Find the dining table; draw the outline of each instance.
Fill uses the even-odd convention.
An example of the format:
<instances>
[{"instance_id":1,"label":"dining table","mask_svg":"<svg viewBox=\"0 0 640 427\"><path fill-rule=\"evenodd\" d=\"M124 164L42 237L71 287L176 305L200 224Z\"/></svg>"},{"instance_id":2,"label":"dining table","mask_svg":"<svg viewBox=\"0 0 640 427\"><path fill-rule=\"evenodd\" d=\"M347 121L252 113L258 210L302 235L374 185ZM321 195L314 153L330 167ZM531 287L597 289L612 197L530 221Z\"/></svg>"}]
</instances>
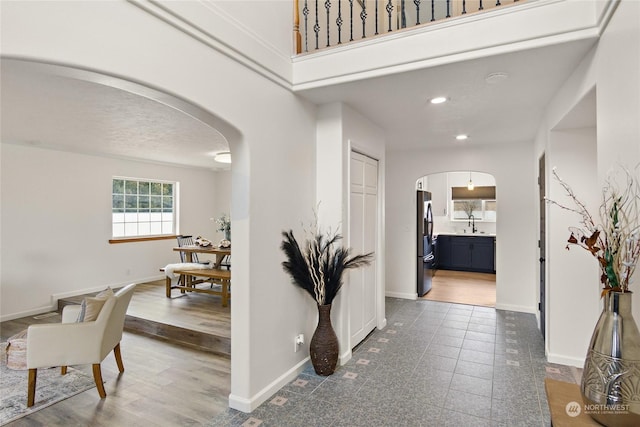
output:
<instances>
[{"instance_id":1,"label":"dining table","mask_svg":"<svg viewBox=\"0 0 640 427\"><path fill-rule=\"evenodd\" d=\"M231 276L230 265L226 263L226 269L221 268L223 261L226 257L231 255L231 247L223 248L215 246L185 245L173 248L174 251L181 252L185 254L184 260L188 263L193 263L193 253L201 254L214 255L213 268L196 268L183 264L176 264L177 268L172 269L170 274L167 274L165 287L167 298L171 298L171 289L179 289L182 293L189 292L195 292L212 294L221 296L222 307L227 307L229 299L231 295L230 288L230 282ZM194 285L205 282L211 282L211 287L199 288ZM178 283L173 283L172 275L179 275ZM221 285L214 288L213 283Z\"/></svg>"},{"instance_id":2,"label":"dining table","mask_svg":"<svg viewBox=\"0 0 640 427\"><path fill-rule=\"evenodd\" d=\"M174 247L172 251L182 252L186 255L185 260L190 263L193 262L193 253L213 255L214 257L213 263L215 268L217 269L221 268L222 263L225 257L231 255L231 247L225 248L215 246L186 245L178 247Z\"/></svg>"}]
</instances>

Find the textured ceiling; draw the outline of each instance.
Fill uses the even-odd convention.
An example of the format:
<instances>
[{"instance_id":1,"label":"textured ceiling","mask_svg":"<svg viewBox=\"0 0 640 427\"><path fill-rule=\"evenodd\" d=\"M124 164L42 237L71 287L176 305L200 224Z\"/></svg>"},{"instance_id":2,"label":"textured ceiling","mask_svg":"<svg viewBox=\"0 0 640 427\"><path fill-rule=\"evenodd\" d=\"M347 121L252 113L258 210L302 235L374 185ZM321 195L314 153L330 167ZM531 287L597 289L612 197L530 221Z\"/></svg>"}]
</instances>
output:
<instances>
[{"instance_id":1,"label":"textured ceiling","mask_svg":"<svg viewBox=\"0 0 640 427\"><path fill-rule=\"evenodd\" d=\"M35 145L76 152L153 161L214 169L228 169L228 166L213 161L213 152L228 151L228 143L218 131L185 113L162 103L123 90L97 83L45 73L20 61L2 60L1 84L2 142Z\"/></svg>"}]
</instances>

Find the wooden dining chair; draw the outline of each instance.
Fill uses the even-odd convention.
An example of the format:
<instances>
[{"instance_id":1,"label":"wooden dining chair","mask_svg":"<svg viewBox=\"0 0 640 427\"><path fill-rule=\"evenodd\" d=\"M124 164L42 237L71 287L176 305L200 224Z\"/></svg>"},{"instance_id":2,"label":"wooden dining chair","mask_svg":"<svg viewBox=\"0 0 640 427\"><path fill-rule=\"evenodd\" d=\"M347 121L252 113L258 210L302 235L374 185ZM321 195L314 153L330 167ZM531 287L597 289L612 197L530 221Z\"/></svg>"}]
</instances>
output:
<instances>
[{"instance_id":1,"label":"wooden dining chair","mask_svg":"<svg viewBox=\"0 0 640 427\"><path fill-rule=\"evenodd\" d=\"M178 247L189 246L194 246L195 244L192 235L178 235L177 238ZM187 261L185 252L179 252L180 259L182 263L188 262ZM200 263L200 262L196 253L192 253L192 262L196 263ZM205 263L207 262L202 262Z\"/></svg>"}]
</instances>

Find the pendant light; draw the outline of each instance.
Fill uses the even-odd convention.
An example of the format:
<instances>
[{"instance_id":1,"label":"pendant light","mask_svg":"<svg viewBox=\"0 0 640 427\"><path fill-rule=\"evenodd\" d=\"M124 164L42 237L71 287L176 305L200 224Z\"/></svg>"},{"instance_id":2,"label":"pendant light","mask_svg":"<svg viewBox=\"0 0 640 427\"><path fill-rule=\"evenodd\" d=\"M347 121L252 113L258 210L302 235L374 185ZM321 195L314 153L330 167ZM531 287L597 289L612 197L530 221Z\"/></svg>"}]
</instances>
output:
<instances>
[{"instance_id":1,"label":"pendant light","mask_svg":"<svg viewBox=\"0 0 640 427\"><path fill-rule=\"evenodd\" d=\"M474 185L472 181L471 174L471 170L469 173L470 176L469 181L467 187L468 190L474 190Z\"/></svg>"}]
</instances>

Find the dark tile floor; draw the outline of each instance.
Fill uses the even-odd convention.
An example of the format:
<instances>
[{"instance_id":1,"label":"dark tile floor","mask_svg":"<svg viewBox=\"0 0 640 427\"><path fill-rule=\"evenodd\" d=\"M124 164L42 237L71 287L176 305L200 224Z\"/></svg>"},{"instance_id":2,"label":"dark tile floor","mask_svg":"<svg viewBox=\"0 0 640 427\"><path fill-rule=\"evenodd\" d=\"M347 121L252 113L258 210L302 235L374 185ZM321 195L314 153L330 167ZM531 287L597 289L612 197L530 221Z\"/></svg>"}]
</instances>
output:
<instances>
[{"instance_id":1,"label":"dark tile floor","mask_svg":"<svg viewBox=\"0 0 640 427\"><path fill-rule=\"evenodd\" d=\"M352 359L329 377L317 376L310 365L299 376L251 413L247 414L231 409L212 420L211 426L470 426L550 426L550 418L544 387L545 376L569 382L579 382L579 369L546 363L542 338L533 315L482 307L420 300L416 301L386 298L387 326L384 330L376 330L354 351Z\"/></svg>"}]
</instances>

